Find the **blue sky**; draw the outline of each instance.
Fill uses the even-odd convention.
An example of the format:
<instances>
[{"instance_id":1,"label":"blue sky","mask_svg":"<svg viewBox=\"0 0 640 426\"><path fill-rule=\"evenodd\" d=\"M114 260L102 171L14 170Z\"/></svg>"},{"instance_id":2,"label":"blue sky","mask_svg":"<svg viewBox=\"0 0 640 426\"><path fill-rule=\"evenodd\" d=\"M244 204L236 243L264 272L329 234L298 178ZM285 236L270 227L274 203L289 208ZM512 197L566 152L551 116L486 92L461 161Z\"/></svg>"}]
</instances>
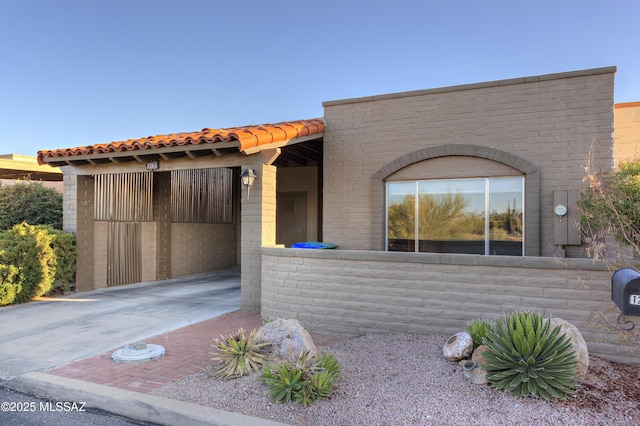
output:
<instances>
[{"instance_id":1,"label":"blue sky","mask_svg":"<svg viewBox=\"0 0 640 426\"><path fill-rule=\"evenodd\" d=\"M110 0L0 0L0 153L36 154L38 150L74 147L168 133L322 117L324 101L617 65L615 102L640 101L640 3L636 0L592 1L579 0L499 1L394 1L326 0L322 1Z\"/></svg>"}]
</instances>

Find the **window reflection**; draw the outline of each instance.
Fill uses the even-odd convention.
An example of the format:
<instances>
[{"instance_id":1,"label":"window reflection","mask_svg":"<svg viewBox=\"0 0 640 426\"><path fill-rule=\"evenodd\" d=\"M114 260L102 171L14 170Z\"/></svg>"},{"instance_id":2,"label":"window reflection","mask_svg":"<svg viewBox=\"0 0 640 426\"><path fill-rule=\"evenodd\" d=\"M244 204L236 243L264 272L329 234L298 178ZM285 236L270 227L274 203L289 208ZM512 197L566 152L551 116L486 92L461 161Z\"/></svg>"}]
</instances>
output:
<instances>
[{"instance_id":1,"label":"window reflection","mask_svg":"<svg viewBox=\"0 0 640 426\"><path fill-rule=\"evenodd\" d=\"M388 241L387 249L391 251L412 251L446 253L488 254L499 255L522 255L523 239L523 193L524 177L511 178L461 179L410 182L390 182L387 186L387 206Z\"/></svg>"}]
</instances>

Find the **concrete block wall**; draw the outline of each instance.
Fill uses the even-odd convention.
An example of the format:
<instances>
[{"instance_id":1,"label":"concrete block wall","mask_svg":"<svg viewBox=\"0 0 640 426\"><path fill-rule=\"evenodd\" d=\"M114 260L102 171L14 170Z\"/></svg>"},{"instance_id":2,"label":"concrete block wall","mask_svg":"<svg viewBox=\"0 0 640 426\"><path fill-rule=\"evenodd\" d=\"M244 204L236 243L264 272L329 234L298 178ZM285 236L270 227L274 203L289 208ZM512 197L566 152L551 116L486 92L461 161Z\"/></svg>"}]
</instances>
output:
<instances>
[{"instance_id":1,"label":"concrete block wall","mask_svg":"<svg viewBox=\"0 0 640 426\"><path fill-rule=\"evenodd\" d=\"M242 188L241 199L241 302L242 309L253 311L260 311L262 259L261 246L274 246L276 239L276 182L277 170L275 166L260 163L242 165L242 169L249 168L253 169L258 176L250 190L249 198L246 189Z\"/></svg>"},{"instance_id":2,"label":"concrete block wall","mask_svg":"<svg viewBox=\"0 0 640 426\"><path fill-rule=\"evenodd\" d=\"M65 174L65 186L68 182L69 191L63 205L63 213L65 217L64 230L75 234L78 254L77 260L76 283L76 291L86 291L96 288L94 285L94 222L93 218L94 190L93 178L86 176L69 175ZM67 215L72 209L75 213Z\"/></svg>"},{"instance_id":3,"label":"concrete block wall","mask_svg":"<svg viewBox=\"0 0 640 426\"><path fill-rule=\"evenodd\" d=\"M616 104L614 109L615 127L615 132L614 139L615 143L614 154L615 162L625 161L640 158L640 102L625 103Z\"/></svg>"},{"instance_id":4,"label":"concrete block wall","mask_svg":"<svg viewBox=\"0 0 640 426\"><path fill-rule=\"evenodd\" d=\"M172 223L171 228L171 278L176 277L214 271L229 268L236 265L236 224L188 223Z\"/></svg>"},{"instance_id":5,"label":"concrete block wall","mask_svg":"<svg viewBox=\"0 0 640 426\"><path fill-rule=\"evenodd\" d=\"M538 202L526 206L540 210L539 239L539 253L544 256L553 255L553 190L579 190L584 174L583 165L593 144L596 162L606 167L612 165L613 93L615 68L598 69L445 88L325 102L324 115L327 126L324 135L324 163L323 238L345 249L381 250L384 240L384 198L375 193L372 180L375 174L404 156L432 147L451 145L469 146L474 145L521 158L540 169ZM383 187L385 176L373 183Z\"/></svg>"},{"instance_id":6,"label":"concrete block wall","mask_svg":"<svg viewBox=\"0 0 640 426\"><path fill-rule=\"evenodd\" d=\"M298 319L310 330L349 335L362 335L372 333L416 333L449 335L465 329L472 319L501 317L505 312L522 311L537 311L546 316L559 317L576 325L587 342L590 353L612 360L639 363L632 344L620 340L619 335L606 327L616 327L593 320L601 312L612 307L610 288L611 275L604 266L585 259L559 259L540 257L514 257L337 250L313 250L262 248L262 318L269 319L281 317Z\"/></svg>"}]
</instances>

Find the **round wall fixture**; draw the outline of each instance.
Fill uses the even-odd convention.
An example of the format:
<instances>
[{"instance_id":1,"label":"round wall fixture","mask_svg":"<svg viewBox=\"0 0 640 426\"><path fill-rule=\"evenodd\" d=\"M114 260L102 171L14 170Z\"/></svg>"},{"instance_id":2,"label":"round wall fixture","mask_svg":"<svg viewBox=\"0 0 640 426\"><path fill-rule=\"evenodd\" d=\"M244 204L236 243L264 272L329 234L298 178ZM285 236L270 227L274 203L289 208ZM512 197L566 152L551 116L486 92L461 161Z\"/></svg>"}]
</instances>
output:
<instances>
[{"instance_id":1,"label":"round wall fixture","mask_svg":"<svg viewBox=\"0 0 640 426\"><path fill-rule=\"evenodd\" d=\"M115 363L132 363L154 361L159 358L164 357L165 353L165 349L162 345L148 344L141 342L137 342L117 350L112 354L112 358Z\"/></svg>"},{"instance_id":2,"label":"round wall fixture","mask_svg":"<svg viewBox=\"0 0 640 426\"><path fill-rule=\"evenodd\" d=\"M554 207L554 211L556 215L561 217L567 214L567 208L566 206L562 204L559 204Z\"/></svg>"}]
</instances>

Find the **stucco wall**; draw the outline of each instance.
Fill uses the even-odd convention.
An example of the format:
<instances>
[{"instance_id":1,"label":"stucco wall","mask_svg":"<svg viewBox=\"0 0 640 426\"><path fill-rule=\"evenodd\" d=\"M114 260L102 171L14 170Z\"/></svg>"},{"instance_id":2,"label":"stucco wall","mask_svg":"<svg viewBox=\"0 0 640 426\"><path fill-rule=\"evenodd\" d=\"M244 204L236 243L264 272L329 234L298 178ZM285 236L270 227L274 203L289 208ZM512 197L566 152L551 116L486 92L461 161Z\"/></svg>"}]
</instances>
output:
<instances>
[{"instance_id":1,"label":"stucco wall","mask_svg":"<svg viewBox=\"0 0 640 426\"><path fill-rule=\"evenodd\" d=\"M558 260L553 258L486 256L366 251L262 248L262 317L266 319L279 317L296 318L311 330L351 335L402 332L449 335L465 329L472 319L501 317L505 312L530 310L565 319L578 327L586 340L591 354L614 360L638 363L637 355L629 352L633 345L621 342L618 334L605 328L617 324L592 321L594 314L615 306L611 301L610 274L604 267L585 259Z\"/></svg>"},{"instance_id":2,"label":"stucco wall","mask_svg":"<svg viewBox=\"0 0 640 426\"><path fill-rule=\"evenodd\" d=\"M376 173L394 164L396 160L430 148L452 145L475 146L520 158L539 169L539 191L534 202L528 201L524 215L535 216L535 208L540 214L540 223L528 236L535 239L541 256L554 255L553 228L553 193L557 190L575 190L581 187L584 174L583 164L592 145L597 163L610 167L612 143L614 68L599 69L403 93L325 102L324 115L327 125L324 137L324 161L323 240L339 244L344 249L379 250L384 248L384 177ZM468 163L460 163L458 172L469 172ZM478 176L484 176L483 163L474 168Z\"/></svg>"}]
</instances>

